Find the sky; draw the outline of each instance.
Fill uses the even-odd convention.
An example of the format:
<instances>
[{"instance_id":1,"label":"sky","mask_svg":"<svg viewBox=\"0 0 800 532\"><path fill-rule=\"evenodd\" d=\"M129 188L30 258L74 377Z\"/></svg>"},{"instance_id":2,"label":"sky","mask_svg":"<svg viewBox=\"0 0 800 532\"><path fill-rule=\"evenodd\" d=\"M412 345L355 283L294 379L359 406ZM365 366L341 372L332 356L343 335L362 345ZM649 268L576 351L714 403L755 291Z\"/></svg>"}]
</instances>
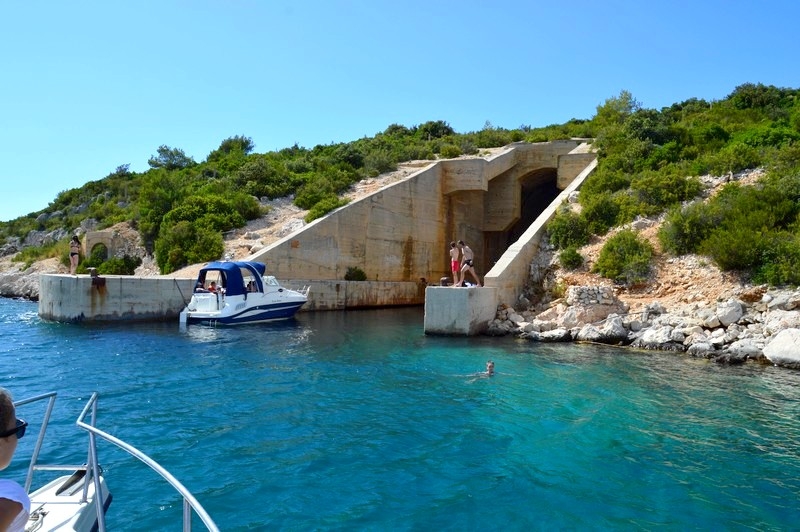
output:
<instances>
[{"instance_id":1,"label":"sky","mask_svg":"<svg viewBox=\"0 0 800 532\"><path fill-rule=\"evenodd\" d=\"M224 140L238 134L251 138L258 154L297 145L308 148L373 136L395 123L410 127L432 120L444 120L460 134L493 127L544 126L594 116L597 106L627 89L643 107L658 109L694 97L711 101L723 99L744 82L800 89L800 41L797 37L800 3L794 0L555 1L523 0L260 0L135 0L71 1L41 0L34 2L0 1L0 184L0 222L46 209L59 193L105 177L122 165L142 173L161 144L180 149L199 163Z\"/></svg>"}]
</instances>

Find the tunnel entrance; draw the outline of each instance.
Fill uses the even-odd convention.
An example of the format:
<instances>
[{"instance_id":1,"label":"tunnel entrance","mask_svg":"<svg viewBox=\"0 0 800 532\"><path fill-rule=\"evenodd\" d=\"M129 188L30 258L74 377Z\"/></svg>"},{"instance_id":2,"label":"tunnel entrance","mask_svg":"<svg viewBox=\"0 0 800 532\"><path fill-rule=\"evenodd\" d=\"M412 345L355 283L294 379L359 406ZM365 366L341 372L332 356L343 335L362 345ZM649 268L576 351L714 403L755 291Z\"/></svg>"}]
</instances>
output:
<instances>
[{"instance_id":1,"label":"tunnel entrance","mask_svg":"<svg viewBox=\"0 0 800 532\"><path fill-rule=\"evenodd\" d=\"M523 182L521 193L521 213L520 218L510 229L507 233L506 248L517 241L528 228L561 192L556 186L557 180L556 169L548 170L548 176L539 176L540 178L535 181Z\"/></svg>"},{"instance_id":2,"label":"tunnel entrance","mask_svg":"<svg viewBox=\"0 0 800 532\"><path fill-rule=\"evenodd\" d=\"M557 168L545 168L532 173L521 180L520 217L507 231L485 232L485 244L489 261L486 268L491 269L510 246L519 239L522 235L539 216L555 199L561 192L557 186Z\"/></svg>"}]
</instances>

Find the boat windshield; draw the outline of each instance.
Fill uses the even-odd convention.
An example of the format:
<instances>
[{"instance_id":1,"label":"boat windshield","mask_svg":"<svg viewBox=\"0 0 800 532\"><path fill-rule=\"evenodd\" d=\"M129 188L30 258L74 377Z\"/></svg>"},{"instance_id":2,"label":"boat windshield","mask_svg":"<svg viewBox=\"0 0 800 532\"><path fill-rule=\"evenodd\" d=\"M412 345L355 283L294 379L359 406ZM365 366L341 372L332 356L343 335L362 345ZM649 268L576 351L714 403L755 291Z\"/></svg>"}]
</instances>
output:
<instances>
[{"instance_id":1,"label":"boat windshield","mask_svg":"<svg viewBox=\"0 0 800 532\"><path fill-rule=\"evenodd\" d=\"M278 282L274 276L265 276L264 275L263 280L265 286L280 286Z\"/></svg>"}]
</instances>

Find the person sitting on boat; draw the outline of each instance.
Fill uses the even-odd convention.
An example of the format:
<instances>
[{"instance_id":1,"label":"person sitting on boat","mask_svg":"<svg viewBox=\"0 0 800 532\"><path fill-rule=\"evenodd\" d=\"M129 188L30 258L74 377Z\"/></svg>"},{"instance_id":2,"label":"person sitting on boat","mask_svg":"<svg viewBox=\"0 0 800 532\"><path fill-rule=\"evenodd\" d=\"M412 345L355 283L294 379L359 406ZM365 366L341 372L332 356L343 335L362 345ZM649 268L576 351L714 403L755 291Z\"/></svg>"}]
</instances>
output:
<instances>
[{"instance_id":1,"label":"person sitting on boat","mask_svg":"<svg viewBox=\"0 0 800 532\"><path fill-rule=\"evenodd\" d=\"M0 530L15 532L23 532L29 517L30 509L30 499L22 486L12 480L0 479ZM18 440L24 436L27 423L17 418L14 404L10 392L0 387L0 470L5 469L9 464L17 447Z\"/></svg>"},{"instance_id":2,"label":"person sitting on boat","mask_svg":"<svg viewBox=\"0 0 800 532\"><path fill-rule=\"evenodd\" d=\"M195 288L195 292L207 292L207 290L205 289L202 281L198 281Z\"/></svg>"},{"instance_id":3,"label":"person sitting on boat","mask_svg":"<svg viewBox=\"0 0 800 532\"><path fill-rule=\"evenodd\" d=\"M212 281L210 284L210 285L208 290L213 293L216 292L217 292L217 287L216 282Z\"/></svg>"}]
</instances>

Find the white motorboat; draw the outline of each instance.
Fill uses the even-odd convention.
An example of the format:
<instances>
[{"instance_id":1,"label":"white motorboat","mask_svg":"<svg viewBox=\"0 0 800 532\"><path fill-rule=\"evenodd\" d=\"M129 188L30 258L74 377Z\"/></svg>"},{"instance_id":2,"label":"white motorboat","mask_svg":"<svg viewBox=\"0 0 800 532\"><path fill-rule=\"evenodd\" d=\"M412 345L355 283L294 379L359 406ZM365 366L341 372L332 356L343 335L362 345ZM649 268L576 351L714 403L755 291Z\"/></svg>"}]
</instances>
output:
<instances>
[{"instance_id":1,"label":"white motorboat","mask_svg":"<svg viewBox=\"0 0 800 532\"><path fill-rule=\"evenodd\" d=\"M180 324L199 323L213 325L230 325L255 323L292 318L307 301L309 288L305 287L301 290L294 290L283 287L274 276L265 275L266 267L264 263L247 261L222 261L210 263L200 270L191 299L180 315Z\"/></svg>"},{"instance_id":2,"label":"white motorboat","mask_svg":"<svg viewBox=\"0 0 800 532\"><path fill-rule=\"evenodd\" d=\"M96 442L98 437L119 447L151 468L164 478L183 498L183 530L191 530L192 511L200 518L208 530L218 531L218 527L191 493L164 468L136 448L113 436L102 431L95 426L98 394L94 392L75 424L88 433L88 444L87 463L82 465L48 465L40 462L40 454L56 398L55 391L15 402L18 414L25 415L27 405L46 403L45 410L29 466L24 486L31 500L31 511L25 532L60 530L80 532L106 531L105 516L113 498L107 487L105 477L98 462ZM34 474L38 471L66 471L70 473L48 482L31 492Z\"/></svg>"}]
</instances>

